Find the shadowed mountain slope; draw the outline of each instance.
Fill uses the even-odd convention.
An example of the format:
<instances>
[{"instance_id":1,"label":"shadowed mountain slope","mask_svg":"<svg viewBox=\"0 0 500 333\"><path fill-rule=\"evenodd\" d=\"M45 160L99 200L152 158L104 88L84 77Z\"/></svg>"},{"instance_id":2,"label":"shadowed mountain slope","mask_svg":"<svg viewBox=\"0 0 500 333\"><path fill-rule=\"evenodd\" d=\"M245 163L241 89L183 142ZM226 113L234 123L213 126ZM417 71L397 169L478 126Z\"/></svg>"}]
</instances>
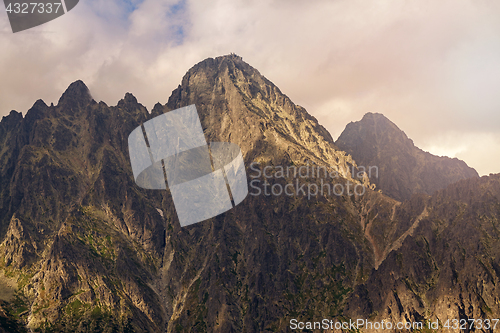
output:
<instances>
[{"instance_id":1,"label":"shadowed mountain slope","mask_svg":"<svg viewBox=\"0 0 500 333\"><path fill-rule=\"evenodd\" d=\"M381 114L367 113L360 121L349 123L336 142L337 146L351 155L359 165L368 166L379 166L379 177L372 179L373 183L387 195L401 201L409 199L412 194L419 193L431 194L459 180L478 176L476 171L457 158L439 157L423 151L414 145L412 140L392 122Z\"/></svg>"},{"instance_id":2,"label":"shadowed mountain slope","mask_svg":"<svg viewBox=\"0 0 500 333\"><path fill-rule=\"evenodd\" d=\"M393 220L397 222L401 241L394 237L385 259L371 275L367 281L358 285L349 300L345 311L358 318L365 318L373 313L393 323L411 321L439 320L441 329L448 322L450 329L454 325L452 320L466 321L470 324L473 319L487 320L492 324L500 312L500 292L498 288L500 281L500 173L492 176L462 180L434 193L434 196L416 195L410 200L400 205L395 212ZM480 321L475 323L475 331L488 332L496 332L492 325L487 330Z\"/></svg>"}]
</instances>

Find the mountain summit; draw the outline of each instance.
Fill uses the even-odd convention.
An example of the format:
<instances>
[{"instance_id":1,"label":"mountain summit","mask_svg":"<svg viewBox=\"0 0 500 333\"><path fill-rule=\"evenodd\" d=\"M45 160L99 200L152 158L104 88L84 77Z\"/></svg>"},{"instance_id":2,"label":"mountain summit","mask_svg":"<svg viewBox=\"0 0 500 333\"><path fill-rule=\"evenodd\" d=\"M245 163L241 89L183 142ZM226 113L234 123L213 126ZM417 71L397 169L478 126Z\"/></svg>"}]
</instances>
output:
<instances>
[{"instance_id":1,"label":"mountain summit","mask_svg":"<svg viewBox=\"0 0 500 333\"><path fill-rule=\"evenodd\" d=\"M473 168L468 167L466 163L456 158L440 157L431 154L416 147L411 139L384 115L376 113L367 113L360 121L349 123L336 142L337 146L351 155L359 165L374 165L379 167L379 178L372 180L383 193L400 201L409 199L412 194L419 193L432 194L437 190L442 189L451 184L460 180L480 176Z\"/></svg>"},{"instance_id":2,"label":"mountain summit","mask_svg":"<svg viewBox=\"0 0 500 333\"><path fill-rule=\"evenodd\" d=\"M233 54L205 60L195 65L187 72L178 88L174 90L165 107L156 111L163 112L192 104L196 105L207 138L211 141L233 142L239 145L247 161L255 161L275 163L304 163L308 160L324 165L347 169L352 160L336 147L330 133L312 116L303 108L295 104L272 83L238 56Z\"/></svg>"},{"instance_id":3,"label":"mountain summit","mask_svg":"<svg viewBox=\"0 0 500 333\"><path fill-rule=\"evenodd\" d=\"M74 82L68 87L59 100L58 105L63 105L67 108L76 108L81 107L89 103L93 99L88 88L83 81L79 80Z\"/></svg>"}]
</instances>

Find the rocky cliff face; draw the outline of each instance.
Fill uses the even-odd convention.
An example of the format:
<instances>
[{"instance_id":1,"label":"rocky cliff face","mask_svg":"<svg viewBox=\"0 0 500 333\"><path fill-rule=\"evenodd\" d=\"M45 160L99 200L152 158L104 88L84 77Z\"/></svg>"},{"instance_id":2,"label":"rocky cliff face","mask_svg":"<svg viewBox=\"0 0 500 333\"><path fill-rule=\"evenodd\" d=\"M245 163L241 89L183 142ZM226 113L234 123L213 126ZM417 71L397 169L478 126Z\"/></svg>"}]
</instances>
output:
<instances>
[{"instance_id":1,"label":"rocky cliff face","mask_svg":"<svg viewBox=\"0 0 500 333\"><path fill-rule=\"evenodd\" d=\"M151 114L129 93L115 107L95 102L83 82L73 82L55 107L38 100L24 117L15 111L0 121L0 265L4 275L0 275L0 324L5 330L22 332L27 328L44 332L235 332L287 331L291 318L307 321L325 318L424 319L478 315L483 318L499 316L496 296L498 228L499 177L464 180L432 195L419 195L403 203L367 188L363 195L344 193L340 195L250 195L239 205L221 216L181 229L168 191L144 190L135 185L128 159L127 137L136 126L160 113L194 103L198 109L205 135L209 141L228 141L240 144L246 164L259 161L262 167L324 165L339 168L356 164L348 154L339 150L327 132L305 110L293 104L279 89L235 55L206 60L191 68L165 105L156 105ZM321 185L321 181L343 185L369 183L347 172L333 180L310 176L298 179L301 183ZM272 185L298 180L290 176L266 180ZM247 168L249 181L260 178Z\"/></svg>"},{"instance_id":2,"label":"rocky cliff face","mask_svg":"<svg viewBox=\"0 0 500 333\"><path fill-rule=\"evenodd\" d=\"M351 155L359 165L368 166L377 166L379 171L379 177L372 177L372 182L387 195L401 201L409 199L412 194L419 193L432 194L436 191L462 179L478 177L477 172L462 161L455 158L441 157L436 156L415 147L412 140L392 122L381 114L367 113L361 121L349 123L336 142L337 146Z\"/></svg>"},{"instance_id":3,"label":"rocky cliff face","mask_svg":"<svg viewBox=\"0 0 500 333\"><path fill-rule=\"evenodd\" d=\"M498 243L500 234L499 230L500 174L488 177L474 178L460 181L436 192L433 196L415 196L410 200L398 206L391 218L397 231L392 235L387 234L390 239L383 260L366 281L357 285L354 292L349 299L346 311L355 317L364 318L371 316L388 320L392 322L439 321L442 329L447 320L460 320L469 322L474 319L489 320L497 318L500 311L500 297L498 286L500 279ZM475 331L494 332L499 329L488 328L476 326ZM467 326L467 330L452 329L449 331L474 331Z\"/></svg>"},{"instance_id":4,"label":"rocky cliff face","mask_svg":"<svg viewBox=\"0 0 500 333\"><path fill-rule=\"evenodd\" d=\"M5 274L18 280L16 302L9 304L10 312L29 327L57 331L96 331L101 324L103 330L118 329L122 331L139 326L146 330L160 330L164 316L159 297L151 288L153 268L164 243L164 224L155 207L162 207L155 192L146 203L128 173L127 136L139 122L148 118L148 112L129 94L115 108L93 101L85 85L79 81L72 84L60 99L57 106L48 106L41 100L37 101L24 118L14 112L2 120L1 173L0 215L2 238L0 249Z\"/></svg>"}]
</instances>

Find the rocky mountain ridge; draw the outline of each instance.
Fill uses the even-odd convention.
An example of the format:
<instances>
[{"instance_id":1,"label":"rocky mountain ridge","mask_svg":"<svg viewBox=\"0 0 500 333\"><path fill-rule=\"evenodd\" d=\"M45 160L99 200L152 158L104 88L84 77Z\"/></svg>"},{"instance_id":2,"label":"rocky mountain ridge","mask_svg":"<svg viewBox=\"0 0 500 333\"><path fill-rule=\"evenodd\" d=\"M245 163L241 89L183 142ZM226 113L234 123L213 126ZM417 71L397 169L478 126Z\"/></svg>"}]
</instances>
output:
<instances>
[{"instance_id":1,"label":"rocky mountain ridge","mask_svg":"<svg viewBox=\"0 0 500 333\"><path fill-rule=\"evenodd\" d=\"M363 195L269 196L249 196L239 205L222 215L185 228L180 228L169 191L144 190L135 185L128 159L127 135L143 122L159 114L194 103L197 107L205 135L209 141L229 141L240 145L246 163L257 161L265 165L355 165L355 160L339 149L325 130L306 111L292 103L280 90L236 55L204 60L188 72L165 106L157 104L151 114L129 93L115 107L94 101L82 81L73 82L54 107L38 100L24 117L15 111L0 121L0 248L2 276L0 280L1 326L11 331L70 332L235 332L289 331L290 320L369 318L376 320L424 320L452 318L493 318L500 313L496 287L499 277L497 252L500 185L498 176L463 180L431 195L422 194L402 202L367 188ZM286 185L290 178L268 179L271 184ZM336 182L359 181L347 173ZM312 184L320 179L301 179Z\"/></svg>"}]
</instances>

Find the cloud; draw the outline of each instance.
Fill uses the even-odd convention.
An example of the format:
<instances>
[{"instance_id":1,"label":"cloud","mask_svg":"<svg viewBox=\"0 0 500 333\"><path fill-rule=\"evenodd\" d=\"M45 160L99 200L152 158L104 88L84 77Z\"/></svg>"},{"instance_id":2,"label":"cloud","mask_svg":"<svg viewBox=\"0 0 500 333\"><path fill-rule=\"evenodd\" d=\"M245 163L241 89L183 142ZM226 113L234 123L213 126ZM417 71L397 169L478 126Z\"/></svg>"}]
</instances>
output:
<instances>
[{"instance_id":1,"label":"cloud","mask_svg":"<svg viewBox=\"0 0 500 333\"><path fill-rule=\"evenodd\" d=\"M496 132L479 131L475 132L471 131L467 132L456 132L450 130L437 135L431 140L422 140L421 148L425 150L430 151L439 156L444 156L455 157L467 161L472 161L476 169L480 175L486 175L495 171L495 166L500 166L500 155L494 152L495 147L500 147L500 133Z\"/></svg>"},{"instance_id":2,"label":"cloud","mask_svg":"<svg viewBox=\"0 0 500 333\"><path fill-rule=\"evenodd\" d=\"M367 112L381 112L397 124L417 145L436 153L448 152L462 158L481 173L500 172L499 160L481 157L491 155L500 156L499 129L500 119L498 89L500 85L500 5L490 1L458 0L450 1L412 0L408 1L388 0L373 2L358 0L318 0L310 1L270 0L226 0L204 1L148 0L140 1L84 0L68 14L48 24L17 34L11 34L3 12L0 17L0 116L12 110L26 111L36 99L42 98L48 102L56 102L63 90L73 81L81 78L88 84L95 98L114 105L127 92L131 92L150 109L156 102L165 103L185 72L194 64L206 58L235 52L271 80L296 103L306 107L336 138L349 121L359 120Z\"/></svg>"}]
</instances>

